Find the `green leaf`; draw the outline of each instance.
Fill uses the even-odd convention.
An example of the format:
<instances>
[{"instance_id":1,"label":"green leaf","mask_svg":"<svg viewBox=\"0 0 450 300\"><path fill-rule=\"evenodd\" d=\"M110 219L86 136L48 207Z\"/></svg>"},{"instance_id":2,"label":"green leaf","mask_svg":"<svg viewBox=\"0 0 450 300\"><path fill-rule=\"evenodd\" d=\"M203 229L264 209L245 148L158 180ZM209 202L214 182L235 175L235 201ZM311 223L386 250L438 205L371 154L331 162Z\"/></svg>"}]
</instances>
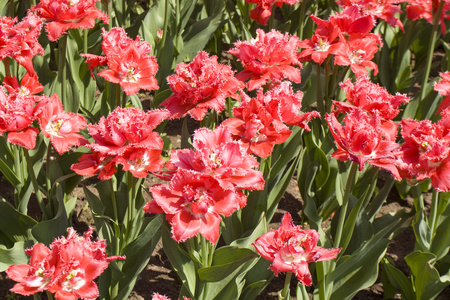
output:
<instances>
[{"instance_id":1,"label":"green leaf","mask_svg":"<svg viewBox=\"0 0 450 300\"><path fill-rule=\"evenodd\" d=\"M410 268L413 276L413 280L415 291L415 299L420 300L432 299L438 295L444 288L450 284L449 277L445 276L441 277L439 273L433 265L436 260L436 256L434 254L427 252L416 251L404 257L406 262Z\"/></svg>"},{"instance_id":2,"label":"green leaf","mask_svg":"<svg viewBox=\"0 0 450 300\"><path fill-rule=\"evenodd\" d=\"M186 60L191 60L196 56L198 51L202 50L209 40L212 35L225 21L224 15L221 11L208 18L196 22L190 27L186 29L186 35L183 35L183 40L186 42L183 48L180 52L176 60L176 65ZM217 2L217 7L221 7L221 10L223 10L224 4L222 1Z\"/></svg>"},{"instance_id":3,"label":"green leaf","mask_svg":"<svg viewBox=\"0 0 450 300\"><path fill-rule=\"evenodd\" d=\"M450 247L450 235L447 230L450 228L450 205L448 205L443 213L439 215L439 223L436 229L436 233L432 240L430 252L434 253L437 257L437 260L439 260L448 254Z\"/></svg>"},{"instance_id":4,"label":"green leaf","mask_svg":"<svg viewBox=\"0 0 450 300\"><path fill-rule=\"evenodd\" d=\"M30 248L31 244L24 241L19 241L14 243L13 247L8 249L1 245L0 246L0 272L4 272L9 266L13 265L24 264L28 264L28 258L25 253L25 249Z\"/></svg>"},{"instance_id":5,"label":"green leaf","mask_svg":"<svg viewBox=\"0 0 450 300\"><path fill-rule=\"evenodd\" d=\"M403 272L391 265L389 261L387 259L383 259L383 267L387 275L390 282L397 290L401 290L403 296L408 300L414 300L415 298L414 290L410 281Z\"/></svg>"},{"instance_id":6,"label":"green leaf","mask_svg":"<svg viewBox=\"0 0 450 300\"><path fill-rule=\"evenodd\" d=\"M11 247L15 242L29 240L33 238L29 231L32 228L38 223L35 220L28 216L19 212L13 207L8 203L4 201L0 201L0 242L7 247Z\"/></svg>"},{"instance_id":7,"label":"green leaf","mask_svg":"<svg viewBox=\"0 0 450 300\"><path fill-rule=\"evenodd\" d=\"M198 269L198 274L201 280L211 282L219 281L222 280L236 270L236 268L240 266L245 262L252 258L258 257L254 251L246 248L240 248L232 246L225 246L216 250L214 253L212 264L210 267L206 267Z\"/></svg>"},{"instance_id":8,"label":"green leaf","mask_svg":"<svg viewBox=\"0 0 450 300\"><path fill-rule=\"evenodd\" d=\"M54 218L49 220L42 221L36 225L32 228L32 233L36 240L45 244L48 245L53 242L54 238L65 235L68 225L68 221L62 193L59 188L56 196L57 200L58 209L56 214Z\"/></svg>"},{"instance_id":9,"label":"green leaf","mask_svg":"<svg viewBox=\"0 0 450 300\"><path fill-rule=\"evenodd\" d=\"M186 251L181 248L182 246L175 241L171 236L170 227L169 223L164 219L162 230L162 236L163 248L165 253L170 261L172 267L177 274L183 284L183 288L187 290L191 295L195 295L196 285L196 271L194 263L189 256Z\"/></svg>"},{"instance_id":10,"label":"green leaf","mask_svg":"<svg viewBox=\"0 0 450 300\"><path fill-rule=\"evenodd\" d=\"M416 241L423 251L430 249L430 244L429 242L431 238L431 231L427 223L425 214L423 209L420 209L416 214L412 224L414 230L415 238L416 236Z\"/></svg>"},{"instance_id":11,"label":"green leaf","mask_svg":"<svg viewBox=\"0 0 450 300\"><path fill-rule=\"evenodd\" d=\"M119 299L126 299L132 290L135 282L142 271L147 265L150 259L154 249L160 238L161 217L163 216L159 215L153 218L145 218L148 223L140 235L133 241L124 248L123 253L126 257L126 259L122 269L124 276L119 283L119 293L117 297Z\"/></svg>"},{"instance_id":12,"label":"green leaf","mask_svg":"<svg viewBox=\"0 0 450 300\"><path fill-rule=\"evenodd\" d=\"M389 234L391 230L397 226L400 221L398 221L389 225L385 228L381 230L368 241L357 251L351 255L344 256L339 259L335 270L330 273L326 276L326 282L329 283L334 282L333 291L330 299L337 299L341 300L346 299L350 299L359 291L372 285L376 280L378 276L378 264L384 255L390 240L383 237Z\"/></svg>"}]
</instances>

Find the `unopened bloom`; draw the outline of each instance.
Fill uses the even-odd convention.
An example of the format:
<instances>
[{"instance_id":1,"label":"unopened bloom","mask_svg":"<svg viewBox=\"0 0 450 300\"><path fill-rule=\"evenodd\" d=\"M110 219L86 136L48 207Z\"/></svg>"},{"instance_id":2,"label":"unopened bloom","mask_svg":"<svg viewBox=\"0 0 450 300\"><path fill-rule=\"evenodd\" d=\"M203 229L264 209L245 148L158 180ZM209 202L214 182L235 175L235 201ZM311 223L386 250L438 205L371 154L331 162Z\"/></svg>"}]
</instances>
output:
<instances>
[{"instance_id":1,"label":"unopened bloom","mask_svg":"<svg viewBox=\"0 0 450 300\"><path fill-rule=\"evenodd\" d=\"M176 74L169 76L167 79L171 89L174 94L165 100L161 105L166 107L171 113L171 118L180 118L187 114L199 121L203 119L208 109L213 109L218 112L222 111L227 97L237 98L236 92L244 88L244 84L235 78L230 66L218 63L216 55L209 57L206 52L201 51L189 64L181 63L177 66Z\"/></svg>"},{"instance_id":2,"label":"unopened bloom","mask_svg":"<svg viewBox=\"0 0 450 300\"><path fill-rule=\"evenodd\" d=\"M83 116L70 112L66 113L60 100L55 93L51 97L43 96L43 99L38 104L36 108L38 112L39 123L41 130L45 137L49 138L57 152L61 154L69 150L70 146L79 146L87 143L88 141L78 132L86 127L87 123Z\"/></svg>"},{"instance_id":3,"label":"unopened bloom","mask_svg":"<svg viewBox=\"0 0 450 300\"><path fill-rule=\"evenodd\" d=\"M300 72L301 64L298 58L299 41L298 37L273 30L267 33L260 29L257 29L257 38L246 41L239 41L234 44L236 47L228 51L239 59L245 70L235 75L239 80L244 81L250 78L246 85L248 90L253 90L263 86L269 82L287 79L299 84L301 80Z\"/></svg>"},{"instance_id":4,"label":"unopened bloom","mask_svg":"<svg viewBox=\"0 0 450 300\"><path fill-rule=\"evenodd\" d=\"M171 299L167 297L158 293L154 293L152 296L152 300L169 300ZM183 300L190 300L190 298L188 298L184 296L183 295Z\"/></svg>"},{"instance_id":5,"label":"unopened bloom","mask_svg":"<svg viewBox=\"0 0 450 300\"><path fill-rule=\"evenodd\" d=\"M336 258L342 248L335 248L327 249L317 246L319 239L319 234L315 229L308 230L302 229L301 226L295 226L292 221L292 216L286 212L282 219L279 229L271 231L259 237L253 244L262 257L272 262L271 268L276 276L281 272L289 272L294 273L302 284L309 286L312 284L312 278L308 268L308 263L330 260Z\"/></svg>"},{"instance_id":6,"label":"unopened bloom","mask_svg":"<svg viewBox=\"0 0 450 300\"><path fill-rule=\"evenodd\" d=\"M49 22L46 24L45 28L48 34L49 40L54 41L58 40L68 29L75 28L79 28L84 29L89 28L93 28L95 24L95 19L100 19L107 24L109 23L109 17L94 6L98 0L41 0L32 10L36 11L38 16Z\"/></svg>"}]
</instances>

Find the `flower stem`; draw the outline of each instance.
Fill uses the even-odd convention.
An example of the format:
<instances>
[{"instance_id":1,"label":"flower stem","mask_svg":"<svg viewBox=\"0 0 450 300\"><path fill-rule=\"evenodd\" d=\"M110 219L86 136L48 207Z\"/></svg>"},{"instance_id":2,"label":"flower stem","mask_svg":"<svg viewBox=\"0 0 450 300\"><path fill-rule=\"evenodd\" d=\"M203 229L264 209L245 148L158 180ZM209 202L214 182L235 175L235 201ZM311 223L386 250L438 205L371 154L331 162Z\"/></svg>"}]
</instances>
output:
<instances>
[{"instance_id":1,"label":"flower stem","mask_svg":"<svg viewBox=\"0 0 450 300\"><path fill-rule=\"evenodd\" d=\"M433 21L433 25L429 44L428 49L426 64L426 66L421 89L420 98L420 102L421 104L423 100L424 101L426 89L426 84L427 84L431 68L432 60L434 52L438 31L438 27L444 4L445 1L441 0L435 15L434 16Z\"/></svg>"},{"instance_id":2,"label":"flower stem","mask_svg":"<svg viewBox=\"0 0 450 300\"><path fill-rule=\"evenodd\" d=\"M297 34L300 40L303 40L303 25L305 16L306 4L307 1L305 0L303 1L301 1L299 20L299 25L298 29Z\"/></svg>"},{"instance_id":3,"label":"flower stem","mask_svg":"<svg viewBox=\"0 0 450 300\"><path fill-rule=\"evenodd\" d=\"M119 223L119 219L118 215L117 204L114 189L113 183L112 179L109 179L110 188L112 204L113 208L114 220L118 226ZM114 255L119 255L120 251L120 242L119 235L118 237L115 233L115 244Z\"/></svg>"},{"instance_id":4,"label":"flower stem","mask_svg":"<svg viewBox=\"0 0 450 300\"><path fill-rule=\"evenodd\" d=\"M246 29L249 29L250 18L249 13L250 15L250 6L248 2L244 0L244 25Z\"/></svg>"},{"instance_id":5,"label":"flower stem","mask_svg":"<svg viewBox=\"0 0 450 300\"><path fill-rule=\"evenodd\" d=\"M322 118L325 116L325 110L322 95L322 90L320 74L320 65L318 64L316 65L317 87L317 98L316 103L317 101L317 107Z\"/></svg>"},{"instance_id":6,"label":"flower stem","mask_svg":"<svg viewBox=\"0 0 450 300\"><path fill-rule=\"evenodd\" d=\"M68 103L66 103L67 99L66 94L67 87L66 78L66 50L67 40L68 34L63 34L58 44L58 56L59 60L58 71L58 82L60 83L61 87L61 102L63 103L63 107L66 108L68 107Z\"/></svg>"},{"instance_id":7,"label":"flower stem","mask_svg":"<svg viewBox=\"0 0 450 300\"><path fill-rule=\"evenodd\" d=\"M334 245L337 249L337 247L342 247L341 242L342 235L346 216L347 213L348 203L349 198L354 185L355 178L358 170L358 163L354 162L352 162L351 168L348 176L346 186L344 191L343 200L343 204L342 204L340 212L338 221L338 225L336 233ZM345 248L344 251L340 251L344 254Z\"/></svg>"},{"instance_id":8,"label":"flower stem","mask_svg":"<svg viewBox=\"0 0 450 300\"><path fill-rule=\"evenodd\" d=\"M424 209L424 202L421 189L419 184L416 184L418 185L412 187L411 190L414 199L414 203L415 211L417 212Z\"/></svg>"},{"instance_id":9,"label":"flower stem","mask_svg":"<svg viewBox=\"0 0 450 300\"><path fill-rule=\"evenodd\" d=\"M115 94L116 100L116 107L121 107L121 93L120 84L117 83L116 86L116 90Z\"/></svg>"},{"instance_id":10,"label":"flower stem","mask_svg":"<svg viewBox=\"0 0 450 300\"><path fill-rule=\"evenodd\" d=\"M292 273L287 271L285 280L284 285L284 287L281 293L281 297L280 300L286 300L290 298L290 283L292 275Z\"/></svg>"},{"instance_id":11,"label":"flower stem","mask_svg":"<svg viewBox=\"0 0 450 300\"><path fill-rule=\"evenodd\" d=\"M437 221L438 215L438 206L439 196L439 192L434 189L433 190L431 204L429 219L429 225L431 230L430 241L430 245L433 240L433 238L435 234Z\"/></svg>"},{"instance_id":12,"label":"flower stem","mask_svg":"<svg viewBox=\"0 0 450 300\"><path fill-rule=\"evenodd\" d=\"M37 179L35 175L32 162L29 154L28 149L24 149L24 155L26 160L30 178L32 182L36 197L39 205L44 216L45 221L46 220L50 220L50 216L48 212L41 194L38 184Z\"/></svg>"},{"instance_id":13,"label":"flower stem","mask_svg":"<svg viewBox=\"0 0 450 300\"><path fill-rule=\"evenodd\" d=\"M49 300L53 300L54 299L53 294L48 291L47 292L47 299Z\"/></svg>"}]
</instances>

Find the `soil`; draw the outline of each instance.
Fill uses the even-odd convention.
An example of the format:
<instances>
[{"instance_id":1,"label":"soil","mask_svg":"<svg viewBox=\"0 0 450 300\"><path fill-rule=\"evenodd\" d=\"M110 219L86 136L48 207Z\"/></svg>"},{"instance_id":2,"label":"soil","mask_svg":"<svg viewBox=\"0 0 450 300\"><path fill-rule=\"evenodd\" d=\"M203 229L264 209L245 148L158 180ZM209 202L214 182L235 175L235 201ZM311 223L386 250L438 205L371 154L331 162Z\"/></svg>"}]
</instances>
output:
<instances>
[{"instance_id":1,"label":"soil","mask_svg":"<svg viewBox=\"0 0 450 300\"><path fill-rule=\"evenodd\" d=\"M133 291L129 298L130 300L150 299L155 292L165 295L172 299L177 299L180 288L175 272L171 269L171 265L159 242L148 265L140 275ZM280 202L279 207L269 227L270 231L279 227L282 215L287 211L292 215L294 223L300 224L302 207L303 204L295 178L290 183L283 197ZM410 226L399 235L388 247L387 256L392 258L396 266L406 274L409 274L409 270L404 260L405 256L414 250L414 234ZM72 194L78 199L72 219L72 226L79 232L84 232L89 226L93 225L93 220L83 192L82 187L77 187ZM401 199L394 187L379 214L385 214L403 209L409 211L413 204L411 198ZM277 299L277 292L283 288L285 276L282 272L279 277L275 277L268 286L256 299L260 300L269 299ZM371 287L359 292L353 299L383 299L383 288L380 274L376 283ZM9 290L14 284L13 280L8 279L5 273L0 273L0 299L34 299L30 297L22 297L18 295L12 296ZM168 121L165 130L173 145L179 145L180 141L179 133L183 122L179 120ZM13 204L14 188L0 175L0 196ZM200 126L195 120L189 118L188 127L191 133ZM30 214L36 217L40 207L34 206L32 198L29 209ZM294 275L291 282L291 298L296 300L294 292L297 282ZM448 288L436 299L450 299L450 288ZM95 179L87 179L82 183L87 185L95 183ZM155 178L150 178L145 182L150 185L155 183ZM397 294L394 299L401 299L401 295ZM430 198L425 195L426 200ZM46 299L45 294L42 299Z\"/></svg>"}]
</instances>

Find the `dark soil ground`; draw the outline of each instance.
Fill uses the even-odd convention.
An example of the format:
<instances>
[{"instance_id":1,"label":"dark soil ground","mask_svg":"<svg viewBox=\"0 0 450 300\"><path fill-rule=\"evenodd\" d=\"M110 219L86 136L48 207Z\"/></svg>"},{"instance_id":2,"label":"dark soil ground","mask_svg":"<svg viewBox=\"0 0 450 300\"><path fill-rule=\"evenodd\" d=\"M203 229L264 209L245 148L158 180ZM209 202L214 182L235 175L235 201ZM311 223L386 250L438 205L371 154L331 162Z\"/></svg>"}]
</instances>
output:
<instances>
[{"instance_id":1,"label":"dark soil ground","mask_svg":"<svg viewBox=\"0 0 450 300\"><path fill-rule=\"evenodd\" d=\"M153 293L156 292L167 296L173 299L177 299L180 288L175 272L171 268L170 263L159 243L148 265L141 274L129 299L137 300L142 299L151 299ZM296 181L292 180L269 227L273 229L278 228L282 216L286 211L292 215L294 223L301 224L302 202ZM395 265L408 275L409 270L404 260L405 256L414 250L414 233L410 227L396 237L393 243L388 246L387 255L395 261ZM80 232L84 232L93 222L92 217L86 204L87 203L81 187L75 189L74 194L78 200L72 219L72 225ZM403 209L409 211L413 204L412 199L407 198L404 200L399 197L394 188L381 210L380 214L385 214ZM257 298L258 300L271 299L277 299L277 292L283 288L285 275L281 274L273 279L268 286ZM371 287L359 292L353 299L383 299L383 288L380 274L376 283ZM32 297L12 296L8 291L15 283L8 279L5 273L0 273L0 299L33 299ZM168 123L165 130L174 145L180 144L181 121L175 120ZM13 199L13 188L5 179L0 176L0 196L12 203ZM32 215L39 211L39 207L33 207L36 202L31 199L29 210ZM450 299L450 289L448 287L437 299ZM296 299L294 293L297 282L294 275L291 282L292 299ZM198 128L198 123L191 119L187 122L189 129ZM155 184L155 179L149 178L146 182L150 185ZM401 295L397 294L394 299L401 299ZM426 194L424 199L429 199ZM46 299L45 294L42 299Z\"/></svg>"}]
</instances>

